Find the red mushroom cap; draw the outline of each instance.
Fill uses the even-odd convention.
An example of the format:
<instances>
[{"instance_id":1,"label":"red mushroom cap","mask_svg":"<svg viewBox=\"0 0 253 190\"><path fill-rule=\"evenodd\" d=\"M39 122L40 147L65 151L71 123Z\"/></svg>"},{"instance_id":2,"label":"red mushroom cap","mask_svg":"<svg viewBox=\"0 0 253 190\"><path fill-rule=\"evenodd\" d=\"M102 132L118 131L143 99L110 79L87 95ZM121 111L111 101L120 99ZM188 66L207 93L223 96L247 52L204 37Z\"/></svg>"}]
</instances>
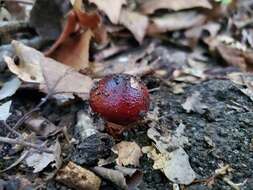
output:
<instances>
[{"instance_id":1,"label":"red mushroom cap","mask_svg":"<svg viewBox=\"0 0 253 190\"><path fill-rule=\"evenodd\" d=\"M149 108L150 101L149 94L147 87L133 76L126 74L117 74L113 75L107 76L100 80L95 87L91 90L90 95L90 105L93 111L98 113L104 118L108 121L111 122L122 125L126 125L137 121L143 117L147 112Z\"/></svg>"}]
</instances>

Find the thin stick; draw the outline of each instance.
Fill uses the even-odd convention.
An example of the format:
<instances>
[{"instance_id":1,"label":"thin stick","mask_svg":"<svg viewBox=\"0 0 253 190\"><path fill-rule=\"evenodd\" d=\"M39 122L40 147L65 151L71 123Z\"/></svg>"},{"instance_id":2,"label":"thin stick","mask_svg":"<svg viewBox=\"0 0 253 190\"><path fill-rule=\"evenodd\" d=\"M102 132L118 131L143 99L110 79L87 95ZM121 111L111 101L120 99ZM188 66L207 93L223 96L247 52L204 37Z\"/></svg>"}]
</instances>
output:
<instances>
[{"instance_id":1,"label":"thin stick","mask_svg":"<svg viewBox=\"0 0 253 190\"><path fill-rule=\"evenodd\" d=\"M11 127L4 121L2 121L2 122L6 129L7 129L11 132L19 137L22 137L22 135L16 131L16 130Z\"/></svg>"},{"instance_id":2,"label":"thin stick","mask_svg":"<svg viewBox=\"0 0 253 190\"><path fill-rule=\"evenodd\" d=\"M2 173L7 171L11 169L16 166L25 159L29 152L30 151L25 151L16 161L6 168L2 170L0 170L0 173Z\"/></svg>"},{"instance_id":3,"label":"thin stick","mask_svg":"<svg viewBox=\"0 0 253 190\"><path fill-rule=\"evenodd\" d=\"M0 142L11 144L15 144L14 145L18 144L24 146L33 148L38 150L41 151L49 153L53 153L53 151L46 148L42 145L35 144L28 142L25 141L19 138L15 139L10 138L6 137L0 137Z\"/></svg>"}]
</instances>

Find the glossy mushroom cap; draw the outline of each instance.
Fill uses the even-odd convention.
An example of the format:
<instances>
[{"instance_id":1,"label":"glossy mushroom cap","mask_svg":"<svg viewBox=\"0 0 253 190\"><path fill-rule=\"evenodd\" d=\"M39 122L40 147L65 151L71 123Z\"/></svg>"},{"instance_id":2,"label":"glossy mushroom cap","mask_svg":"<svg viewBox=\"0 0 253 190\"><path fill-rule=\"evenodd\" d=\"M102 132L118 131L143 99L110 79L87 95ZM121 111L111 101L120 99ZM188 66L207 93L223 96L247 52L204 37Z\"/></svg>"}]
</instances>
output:
<instances>
[{"instance_id":1,"label":"glossy mushroom cap","mask_svg":"<svg viewBox=\"0 0 253 190\"><path fill-rule=\"evenodd\" d=\"M150 102L149 93L147 88L142 82L138 80L133 76L125 74L117 74L113 75L107 76L100 80L95 87L91 90L90 95L90 105L93 111L100 114L107 121L122 125L126 125L135 122L144 117L148 110Z\"/></svg>"}]
</instances>

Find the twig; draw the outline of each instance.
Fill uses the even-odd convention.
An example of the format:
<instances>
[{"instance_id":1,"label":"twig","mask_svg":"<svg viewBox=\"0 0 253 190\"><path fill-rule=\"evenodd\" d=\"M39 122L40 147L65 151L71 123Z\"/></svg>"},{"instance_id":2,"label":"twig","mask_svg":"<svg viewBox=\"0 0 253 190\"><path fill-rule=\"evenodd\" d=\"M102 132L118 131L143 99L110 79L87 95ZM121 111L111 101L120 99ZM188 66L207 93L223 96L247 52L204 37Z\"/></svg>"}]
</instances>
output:
<instances>
[{"instance_id":1,"label":"twig","mask_svg":"<svg viewBox=\"0 0 253 190\"><path fill-rule=\"evenodd\" d=\"M14 145L18 144L24 146L33 148L38 150L41 151L49 153L53 153L53 151L48 149L41 145L35 144L28 142L25 141L19 138L15 139L10 138L6 137L0 137L0 142L11 144L15 144Z\"/></svg>"},{"instance_id":2,"label":"twig","mask_svg":"<svg viewBox=\"0 0 253 190\"><path fill-rule=\"evenodd\" d=\"M4 121L2 121L2 122L6 129L7 129L11 132L19 137L22 137L22 135L16 131L16 130L11 127Z\"/></svg>"},{"instance_id":3,"label":"twig","mask_svg":"<svg viewBox=\"0 0 253 190\"><path fill-rule=\"evenodd\" d=\"M24 30L25 29L29 28L28 22L26 21L3 21L5 22L0 22L0 34L11 33L9 32L13 33Z\"/></svg>"},{"instance_id":4,"label":"twig","mask_svg":"<svg viewBox=\"0 0 253 190\"><path fill-rule=\"evenodd\" d=\"M0 173L5 172L11 169L16 166L25 159L26 156L28 155L29 151L25 151L16 161L6 168L2 170L0 170Z\"/></svg>"}]
</instances>

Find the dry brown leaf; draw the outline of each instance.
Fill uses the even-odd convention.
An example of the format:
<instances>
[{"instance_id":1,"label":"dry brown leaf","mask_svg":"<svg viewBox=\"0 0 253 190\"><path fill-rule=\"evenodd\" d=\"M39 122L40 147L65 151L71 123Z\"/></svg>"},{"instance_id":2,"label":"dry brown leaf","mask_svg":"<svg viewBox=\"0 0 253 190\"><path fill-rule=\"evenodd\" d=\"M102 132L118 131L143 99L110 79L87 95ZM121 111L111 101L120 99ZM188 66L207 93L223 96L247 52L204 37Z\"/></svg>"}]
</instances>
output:
<instances>
[{"instance_id":1,"label":"dry brown leaf","mask_svg":"<svg viewBox=\"0 0 253 190\"><path fill-rule=\"evenodd\" d=\"M50 57L60 62L70 66L78 70L83 70L88 68L89 66L89 53L90 41L93 35L93 33L89 30L86 31L86 32L70 37L63 42L60 47L50 54Z\"/></svg>"},{"instance_id":2,"label":"dry brown leaf","mask_svg":"<svg viewBox=\"0 0 253 190\"><path fill-rule=\"evenodd\" d=\"M137 12L134 12L127 9L122 9L120 16L120 21L119 19L120 24L124 25L126 28L132 32L136 40L140 43L142 43L144 37L145 37L147 26L148 28L148 17Z\"/></svg>"},{"instance_id":3,"label":"dry brown leaf","mask_svg":"<svg viewBox=\"0 0 253 190\"><path fill-rule=\"evenodd\" d=\"M114 152L118 154L118 158L116 160L117 164L121 166L123 165L124 166L128 165L139 166L139 159L142 155L141 149L137 143L133 142L121 141L123 142L121 142L117 144L113 147Z\"/></svg>"},{"instance_id":4,"label":"dry brown leaf","mask_svg":"<svg viewBox=\"0 0 253 190\"><path fill-rule=\"evenodd\" d=\"M16 54L19 58L21 64L16 65L12 59L6 56L6 61L9 68L14 73L20 78L25 81L30 82L35 82L40 84L42 92L47 92L53 89L53 93L66 95L69 98L73 98L73 94L74 94L84 99L88 99L88 95L93 83L91 78L87 76L80 74L70 67L60 63L50 58L45 57L42 53L17 41L13 41L12 44L15 50Z\"/></svg>"},{"instance_id":5,"label":"dry brown leaf","mask_svg":"<svg viewBox=\"0 0 253 190\"><path fill-rule=\"evenodd\" d=\"M55 59L78 70L86 69L88 67L89 51L89 47L91 38L94 33L96 41L105 42L107 38L106 31L101 24L101 19L97 12L87 13L83 11L80 7L76 5L73 10L69 12L66 23L62 32L58 39L45 54L46 55ZM85 32L82 31L81 28L84 29Z\"/></svg>"},{"instance_id":6,"label":"dry brown leaf","mask_svg":"<svg viewBox=\"0 0 253 190\"><path fill-rule=\"evenodd\" d=\"M253 51L245 46L239 42L230 37L226 36L217 36L219 37L214 37L206 38L205 41L208 45L211 52L215 52L216 51L223 59L226 63L230 65L239 67L242 71L249 70L251 71L253 68L252 66L253 62Z\"/></svg>"},{"instance_id":7,"label":"dry brown leaf","mask_svg":"<svg viewBox=\"0 0 253 190\"><path fill-rule=\"evenodd\" d=\"M89 2L96 4L98 8L104 12L106 12L105 13L113 24L118 24L119 19L122 6L122 5L126 4L126 0L94 0L89 0Z\"/></svg>"},{"instance_id":8,"label":"dry brown leaf","mask_svg":"<svg viewBox=\"0 0 253 190\"><path fill-rule=\"evenodd\" d=\"M206 19L206 16L195 11L185 11L183 12L179 12L167 14L161 17L156 17L151 19L152 23L149 25L148 30L148 34L152 34L164 32L169 31L173 31L190 28L196 26L200 25L204 23Z\"/></svg>"},{"instance_id":9,"label":"dry brown leaf","mask_svg":"<svg viewBox=\"0 0 253 190\"><path fill-rule=\"evenodd\" d=\"M200 94L199 92L196 92L194 93L186 99L185 103L182 104L182 107L187 111L185 112L190 113L191 111L196 112L200 114L203 114L207 108L207 106L205 104L201 103L201 99Z\"/></svg>"},{"instance_id":10,"label":"dry brown leaf","mask_svg":"<svg viewBox=\"0 0 253 190\"><path fill-rule=\"evenodd\" d=\"M154 161L153 169L159 169L164 172L167 178L173 182L179 184L184 184L188 185L195 179L196 175L194 171L191 167L189 160L189 157L185 151L184 152L183 146L188 143L188 138L184 134L185 126L181 123L174 132L170 131L166 128L160 128L162 127L157 128L153 127L148 129L147 133L148 137L155 142L155 147L159 150L159 154L151 147L143 147L142 151L148 155L148 157L152 158Z\"/></svg>"},{"instance_id":11,"label":"dry brown leaf","mask_svg":"<svg viewBox=\"0 0 253 190\"><path fill-rule=\"evenodd\" d=\"M71 188L81 190L99 190L100 188L101 182L100 178L93 173L93 172L86 169L80 166L73 163L74 162L69 162L66 166L59 170L59 171L56 177L56 180L62 183Z\"/></svg>"},{"instance_id":12,"label":"dry brown leaf","mask_svg":"<svg viewBox=\"0 0 253 190\"><path fill-rule=\"evenodd\" d=\"M146 0L148 1L144 1L144 2L141 6L141 11L146 14L151 14L155 12L156 10L161 9L168 9L172 10L177 11L185 9L189 9L197 7L199 7L211 9L212 7L208 0Z\"/></svg>"}]
</instances>

